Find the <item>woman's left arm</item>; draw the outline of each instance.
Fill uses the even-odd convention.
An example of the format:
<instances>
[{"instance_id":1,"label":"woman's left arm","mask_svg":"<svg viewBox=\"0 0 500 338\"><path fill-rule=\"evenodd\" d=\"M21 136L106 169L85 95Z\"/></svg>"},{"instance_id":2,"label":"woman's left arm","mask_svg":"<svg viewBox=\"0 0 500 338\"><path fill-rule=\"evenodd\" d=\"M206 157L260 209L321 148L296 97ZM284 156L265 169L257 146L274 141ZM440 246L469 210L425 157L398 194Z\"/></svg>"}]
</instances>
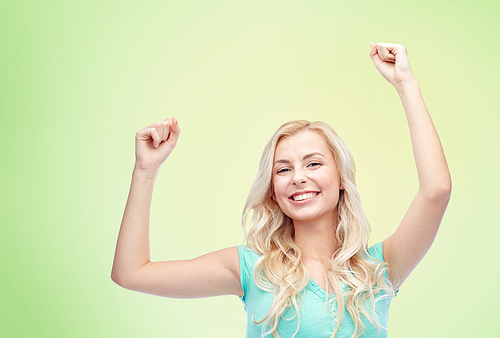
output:
<instances>
[{"instance_id":1,"label":"woman's left arm","mask_svg":"<svg viewBox=\"0 0 500 338\"><path fill-rule=\"evenodd\" d=\"M388 265L389 277L397 290L425 255L432 244L449 201L451 192L451 178L440 140L425 104L418 84L411 71L405 46L401 45L385 43L371 44L370 56L381 74L395 87L403 104L409 127L413 151L417 169L419 182L419 189L395 233L383 241L383 250L384 258Z\"/></svg>"}]
</instances>

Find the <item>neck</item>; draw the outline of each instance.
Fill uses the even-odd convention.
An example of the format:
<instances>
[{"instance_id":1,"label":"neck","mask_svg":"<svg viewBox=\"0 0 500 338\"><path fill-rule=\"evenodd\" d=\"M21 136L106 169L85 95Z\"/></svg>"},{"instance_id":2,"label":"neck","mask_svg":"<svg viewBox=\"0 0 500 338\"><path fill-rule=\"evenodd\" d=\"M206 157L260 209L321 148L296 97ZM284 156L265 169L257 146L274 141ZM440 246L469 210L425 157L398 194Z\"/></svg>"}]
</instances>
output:
<instances>
[{"instance_id":1,"label":"neck","mask_svg":"<svg viewBox=\"0 0 500 338\"><path fill-rule=\"evenodd\" d=\"M304 259L307 260L315 260L324 262L325 260L330 259L337 248L338 244L335 236L337 225L337 214L336 209L334 215L320 220L310 221L293 220L295 232L295 242L301 247Z\"/></svg>"}]
</instances>

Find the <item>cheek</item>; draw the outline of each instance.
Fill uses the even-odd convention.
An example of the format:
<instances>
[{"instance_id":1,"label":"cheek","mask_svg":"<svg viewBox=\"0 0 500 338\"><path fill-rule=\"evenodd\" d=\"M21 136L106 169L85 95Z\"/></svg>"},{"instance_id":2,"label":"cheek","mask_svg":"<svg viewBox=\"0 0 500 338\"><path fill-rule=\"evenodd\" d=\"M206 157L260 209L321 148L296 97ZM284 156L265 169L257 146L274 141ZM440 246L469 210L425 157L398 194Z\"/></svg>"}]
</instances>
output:
<instances>
[{"instance_id":1,"label":"cheek","mask_svg":"<svg viewBox=\"0 0 500 338\"><path fill-rule=\"evenodd\" d=\"M277 183L274 186L274 199L277 204L278 204L279 208L283 211L285 200L287 197L286 186L282 185L284 184L279 184L279 182L275 182Z\"/></svg>"},{"instance_id":2,"label":"cheek","mask_svg":"<svg viewBox=\"0 0 500 338\"><path fill-rule=\"evenodd\" d=\"M287 198L287 186L285 182L277 180L274 185L274 190L275 198L278 199Z\"/></svg>"}]
</instances>

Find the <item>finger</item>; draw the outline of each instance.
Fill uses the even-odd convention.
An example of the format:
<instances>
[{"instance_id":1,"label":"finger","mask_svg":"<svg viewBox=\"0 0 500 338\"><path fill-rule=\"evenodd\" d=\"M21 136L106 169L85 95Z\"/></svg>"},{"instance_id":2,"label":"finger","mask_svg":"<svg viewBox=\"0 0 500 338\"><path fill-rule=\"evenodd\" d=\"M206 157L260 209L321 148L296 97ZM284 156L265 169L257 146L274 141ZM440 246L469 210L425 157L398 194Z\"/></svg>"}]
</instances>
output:
<instances>
[{"instance_id":1,"label":"finger","mask_svg":"<svg viewBox=\"0 0 500 338\"><path fill-rule=\"evenodd\" d=\"M171 131L172 123L174 120L175 119L171 116L162 121L161 123L162 129L162 141L163 141L167 140L169 136Z\"/></svg>"},{"instance_id":2,"label":"finger","mask_svg":"<svg viewBox=\"0 0 500 338\"><path fill-rule=\"evenodd\" d=\"M378 54L377 44L371 42L371 48L370 53L369 55L376 66L378 69L380 65L384 63Z\"/></svg>"},{"instance_id":3,"label":"finger","mask_svg":"<svg viewBox=\"0 0 500 338\"><path fill-rule=\"evenodd\" d=\"M372 42L370 44L370 51L369 56L372 57L376 55L377 53L377 51L376 44Z\"/></svg>"},{"instance_id":4,"label":"finger","mask_svg":"<svg viewBox=\"0 0 500 338\"><path fill-rule=\"evenodd\" d=\"M148 129L150 135L153 140L153 147L156 148L157 148L161 141L161 139L157 129L154 127L152 127Z\"/></svg>"},{"instance_id":5,"label":"finger","mask_svg":"<svg viewBox=\"0 0 500 338\"><path fill-rule=\"evenodd\" d=\"M377 43L377 52L380 57L383 61L390 62L395 62L395 55L391 53L395 48L395 44L381 43Z\"/></svg>"},{"instance_id":6,"label":"finger","mask_svg":"<svg viewBox=\"0 0 500 338\"><path fill-rule=\"evenodd\" d=\"M172 123L170 137L169 136L169 141L174 147L177 142L180 132L180 128L178 124L178 120L176 119L174 119Z\"/></svg>"},{"instance_id":7,"label":"finger","mask_svg":"<svg viewBox=\"0 0 500 338\"><path fill-rule=\"evenodd\" d=\"M160 138L157 135L157 134L158 133L154 134L156 130L155 131L154 125L150 125L140 130L136 133L136 140L139 141L146 142L150 142L152 139L154 142L154 137Z\"/></svg>"},{"instance_id":8,"label":"finger","mask_svg":"<svg viewBox=\"0 0 500 338\"><path fill-rule=\"evenodd\" d=\"M378 43L377 45L378 53L383 61L393 61L393 59L394 55L390 53L393 49L386 43Z\"/></svg>"},{"instance_id":9,"label":"finger","mask_svg":"<svg viewBox=\"0 0 500 338\"><path fill-rule=\"evenodd\" d=\"M168 138L170 134L171 124L172 119L170 118L167 119L159 123L161 132L160 134L161 138L162 141L166 141Z\"/></svg>"},{"instance_id":10,"label":"finger","mask_svg":"<svg viewBox=\"0 0 500 338\"><path fill-rule=\"evenodd\" d=\"M384 43L383 46L389 51L391 55L395 55L393 57L393 61L390 61L396 63L400 69L409 69L410 67L409 63L407 50L405 46L400 44Z\"/></svg>"},{"instance_id":11,"label":"finger","mask_svg":"<svg viewBox=\"0 0 500 338\"><path fill-rule=\"evenodd\" d=\"M399 44L389 43L379 43L377 44L384 48L385 48L389 51L393 52L394 50L399 48L403 46Z\"/></svg>"}]
</instances>

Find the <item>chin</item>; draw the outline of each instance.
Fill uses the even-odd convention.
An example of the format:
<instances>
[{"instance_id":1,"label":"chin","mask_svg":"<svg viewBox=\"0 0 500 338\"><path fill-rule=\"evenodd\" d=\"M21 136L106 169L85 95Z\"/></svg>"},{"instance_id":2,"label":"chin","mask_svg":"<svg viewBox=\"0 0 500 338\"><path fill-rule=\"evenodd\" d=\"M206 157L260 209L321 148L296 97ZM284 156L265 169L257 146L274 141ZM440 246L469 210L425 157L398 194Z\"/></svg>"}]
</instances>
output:
<instances>
[{"instance_id":1,"label":"chin","mask_svg":"<svg viewBox=\"0 0 500 338\"><path fill-rule=\"evenodd\" d=\"M287 216L290 217L292 220L297 221L313 221L317 220L321 218L321 216L317 215L290 215L292 216Z\"/></svg>"}]
</instances>

